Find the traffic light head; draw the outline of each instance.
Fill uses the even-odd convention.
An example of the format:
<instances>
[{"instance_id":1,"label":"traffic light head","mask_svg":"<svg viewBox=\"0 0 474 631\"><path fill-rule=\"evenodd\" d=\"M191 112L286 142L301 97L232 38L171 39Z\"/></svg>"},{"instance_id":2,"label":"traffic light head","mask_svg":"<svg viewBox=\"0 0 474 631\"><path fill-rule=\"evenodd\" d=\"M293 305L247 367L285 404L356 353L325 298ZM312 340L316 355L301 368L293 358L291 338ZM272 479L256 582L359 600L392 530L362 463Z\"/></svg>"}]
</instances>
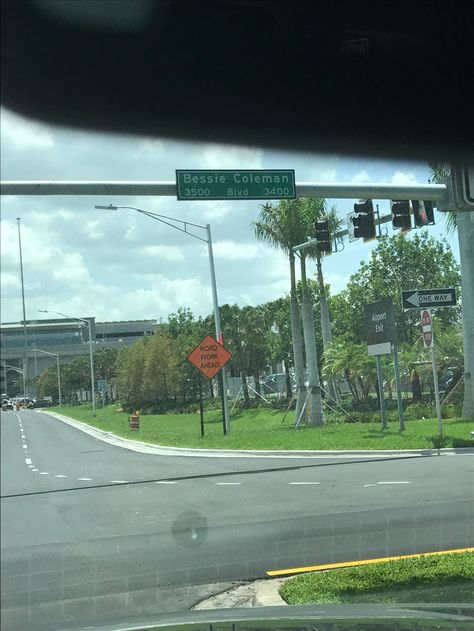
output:
<instances>
[{"instance_id":1,"label":"traffic light head","mask_svg":"<svg viewBox=\"0 0 474 631\"><path fill-rule=\"evenodd\" d=\"M434 224L434 213L433 206L432 202L428 201L423 201L413 200L412 202L414 218L414 223L415 227L422 227L427 225Z\"/></svg>"},{"instance_id":2,"label":"traffic light head","mask_svg":"<svg viewBox=\"0 0 474 631\"><path fill-rule=\"evenodd\" d=\"M372 200L363 200L354 204L354 212L359 213L374 214L374 211L373 204Z\"/></svg>"},{"instance_id":3,"label":"traffic light head","mask_svg":"<svg viewBox=\"0 0 474 631\"><path fill-rule=\"evenodd\" d=\"M391 201L392 221L392 225L394 229L410 230L412 226L411 224L410 207L410 201L406 200L401 201Z\"/></svg>"},{"instance_id":4,"label":"traffic light head","mask_svg":"<svg viewBox=\"0 0 474 631\"><path fill-rule=\"evenodd\" d=\"M323 220L317 221L315 223L315 236L317 241L316 246L318 253L327 255L332 253L332 237L331 233L328 218Z\"/></svg>"},{"instance_id":5,"label":"traffic light head","mask_svg":"<svg viewBox=\"0 0 474 631\"><path fill-rule=\"evenodd\" d=\"M354 217L352 217L352 221L354 228L354 237L358 238L362 238L367 241L375 238L376 234L374 210L372 200L363 200L354 204L354 211L358 214Z\"/></svg>"}]
</instances>

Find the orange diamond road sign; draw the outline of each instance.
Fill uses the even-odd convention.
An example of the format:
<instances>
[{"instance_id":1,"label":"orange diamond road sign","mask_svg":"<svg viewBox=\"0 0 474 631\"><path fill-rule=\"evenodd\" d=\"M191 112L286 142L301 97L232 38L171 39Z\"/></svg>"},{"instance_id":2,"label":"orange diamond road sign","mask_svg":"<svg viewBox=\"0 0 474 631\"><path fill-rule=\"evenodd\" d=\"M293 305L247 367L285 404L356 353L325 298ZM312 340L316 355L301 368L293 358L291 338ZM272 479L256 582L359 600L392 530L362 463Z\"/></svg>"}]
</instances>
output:
<instances>
[{"instance_id":1,"label":"orange diamond road sign","mask_svg":"<svg viewBox=\"0 0 474 631\"><path fill-rule=\"evenodd\" d=\"M200 343L188 356L187 359L210 380L219 372L232 357L231 353L223 346L216 341L213 337L208 335Z\"/></svg>"}]
</instances>

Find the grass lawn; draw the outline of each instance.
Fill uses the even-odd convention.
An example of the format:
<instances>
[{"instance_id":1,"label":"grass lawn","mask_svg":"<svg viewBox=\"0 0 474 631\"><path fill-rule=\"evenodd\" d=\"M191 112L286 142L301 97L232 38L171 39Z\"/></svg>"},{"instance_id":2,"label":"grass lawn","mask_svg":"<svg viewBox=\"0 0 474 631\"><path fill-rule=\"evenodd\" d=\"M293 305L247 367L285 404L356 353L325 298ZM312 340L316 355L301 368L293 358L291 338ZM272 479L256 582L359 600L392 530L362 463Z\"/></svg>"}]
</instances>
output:
<instances>
[{"instance_id":1,"label":"grass lawn","mask_svg":"<svg viewBox=\"0 0 474 631\"><path fill-rule=\"evenodd\" d=\"M412 602L441 603L474 603L474 553L461 553L384 562L372 565L338 569L300 575L284 583L280 589L281 597L290 604L375 602L380 603Z\"/></svg>"},{"instance_id":2,"label":"grass lawn","mask_svg":"<svg viewBox=\"0 0 474 631\"><path fill-rule=\"evenodd\" d=\"M284 412L262 408L234 412L231 416L231 430L229 436L223 437L221 413L216 410L205 412L205 436L201 438L199 413L185 414L141 415L140 420L140 431L130 431L128 427L128 413L118 412L118 406L97 407L97 416L93 419L91 405L54 407L53 410L120 436L162 445L199 448L289 450L417 449L439 447L436 419L406 421L406 430L400 434L397 423L390 423L388 430L382 430L379 423L329 423L320 429L303 426L297 430L293 428L293 416L290 412L283 422ZM474 447L474 440L470 440L470 430L474 429L473 422L457 419L443 420L444 432L443 447Z\"/></svg>"}]
</instances>

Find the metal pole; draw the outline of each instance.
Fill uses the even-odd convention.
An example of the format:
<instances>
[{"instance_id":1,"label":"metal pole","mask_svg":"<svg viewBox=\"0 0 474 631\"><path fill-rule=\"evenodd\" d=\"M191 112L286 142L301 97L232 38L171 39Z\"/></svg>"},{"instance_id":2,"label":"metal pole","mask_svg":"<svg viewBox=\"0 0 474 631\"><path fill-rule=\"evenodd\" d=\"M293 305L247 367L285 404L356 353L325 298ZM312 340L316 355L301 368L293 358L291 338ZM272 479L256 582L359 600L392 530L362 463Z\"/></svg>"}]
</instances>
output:
<instances>
[{"instance_id":1,"label":"metal pole","mask_svg":"<svg viewBox=\"0 0 474 631\"><path fill-rule=\"evenodd\" d=\"M162 196L177 197L177 186L175 181L35 181L5 180L0 183L0 195L85 195L89 196L98 195L114 195L138 197L143 196ZM336 183L296 182L296 196L312 198L369 199L408 200L413 199L435 201L443 201L449 198L448 189L445 183L433 184L418 184L398 185L383 183L357 184Z\"/></svg>"},{"instance_id":2,"label":"metal pole","mask_svg":"<svg viewBox=\"0 0 474 631\"><path fill-rule=\"evenodd\" d=\"M92 321L88 320L89 336L89 340L90 362L91 382L92 394L92 399L93 417L97 416L96 415L96 411L95 390L94 367L93 353L92 344L92 331L91 322Z\"/></svg>"},{"instance_id":3,"label":"metal pole","mask_svg":"<svg viewBox=\"0 0 474 631\"><path fill-rule=\"evenodd\" d=\"M400 427L400 431L405 431L404 414L401 387L400 371L398 357L398 349L396 344L394 344L392 349L393 353L394 367L395 376L397 392L397 402L399 419Z\"/></svg>"},{"instance_id":4,"label":"metal pole","mask_svg":"<svg viewBox=\"0 0 474 631\"><path fill-rule=\"evenodd\" d=\"M200 421L201 437L204 437L204 421L203 402L202 381L202 379L199 375L199 385L200 407Z\"/></svg>"},{"instance_id":5,"label":"metal pole","mask_svg":"<svg viewBox=\"0 0 474 631\"><path fill-rule=\"evenodd\" d=\"M219 308L217 292L217 286L215 272L211 232L210 224L206 224L206 228L209 259L211 282L215 323L215 329L217 341L222 345L222 333ZM222 399L224 430L224 435L228 434L230 430L229 413L227 395L227 385L226 368L224 367L221 372L222 374Z\"/></svg>"},{"instance_id":6,"label":"metal pole","mask_svg":"<svg viewBox=\"0 0 474 631\"><path fill-rule=\"evenodd\" d=\"M58 389L58 401L60 407L62 405L62 401L61 384L60 371L59 354L56 356L57 364L57 369Z\"/></svg>"},{"instance_id":7,"label":"metal pole","mask_svg":"<svg viewBox=\"0 0 474 631\"><path fill-rule=\"evenodd\" d=\"M381 415L382 425L382 429L387 429L388 424L387 423L385 403L383 381L383 372L380 357L379 355L376 355L377 376L378 382L379 395Z\"/></svg>"},{"instance_id":8,"label":"metal pole","mask_svg":"<svg viewBox=\"0 0 474 631\"><path fill-rule=\"evenodd\" d=\"M23 320L24 343L23 364L23 398L26 403L26 391L27 369L28 356L27 355L27 338L26 315L25 301L24 284L23 267L22 254L21 235L20 224L21 218L17 218L20 264L21 284L22 298Z\"/></svg>"},{"instance_id":9,"label":"metal pole","mask_svg":"<svg viewBox=\"0 0 474 631\"><path fill-rule=\"evenodd\" d=\"M7 374L6 361L3 361L3 366L4 384L4 388L5 392L4 392L6 397L8 396L7 379Z\"/></svg>"},{"instance_id":10,"label":"metal pole","mask_svg":"<svg viewBox=\"0 0 474 631\"><path fill-rule=\"evenodd\" d=\"M435 397L436 411L438 423L438 433L441 438L443 435L443 429L441 413L441 409L439 392L439 388L436 363L434 344L434 340L432 340L431 349L432 364L434 387Z\"/></svg>"}]
</instances>

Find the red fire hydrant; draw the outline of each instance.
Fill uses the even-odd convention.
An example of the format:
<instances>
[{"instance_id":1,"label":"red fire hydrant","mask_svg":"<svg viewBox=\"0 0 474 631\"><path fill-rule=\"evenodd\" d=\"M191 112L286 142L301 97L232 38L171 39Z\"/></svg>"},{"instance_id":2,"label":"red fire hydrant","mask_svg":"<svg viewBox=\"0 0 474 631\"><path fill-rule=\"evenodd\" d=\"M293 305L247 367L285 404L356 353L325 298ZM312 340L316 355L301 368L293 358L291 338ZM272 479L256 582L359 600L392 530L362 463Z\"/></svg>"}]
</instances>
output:
<instances>
[{"instance_id":1,"label":"red fire hydrant","mask_svg":"<svg viewBox=\"0 0 474 631\"><path fill-rule=\"evenodd\" d=\"M137 411L129 417L129 429L132 430L138 431L139 429L139 412Z\"/></svg>"}]
</instances>

